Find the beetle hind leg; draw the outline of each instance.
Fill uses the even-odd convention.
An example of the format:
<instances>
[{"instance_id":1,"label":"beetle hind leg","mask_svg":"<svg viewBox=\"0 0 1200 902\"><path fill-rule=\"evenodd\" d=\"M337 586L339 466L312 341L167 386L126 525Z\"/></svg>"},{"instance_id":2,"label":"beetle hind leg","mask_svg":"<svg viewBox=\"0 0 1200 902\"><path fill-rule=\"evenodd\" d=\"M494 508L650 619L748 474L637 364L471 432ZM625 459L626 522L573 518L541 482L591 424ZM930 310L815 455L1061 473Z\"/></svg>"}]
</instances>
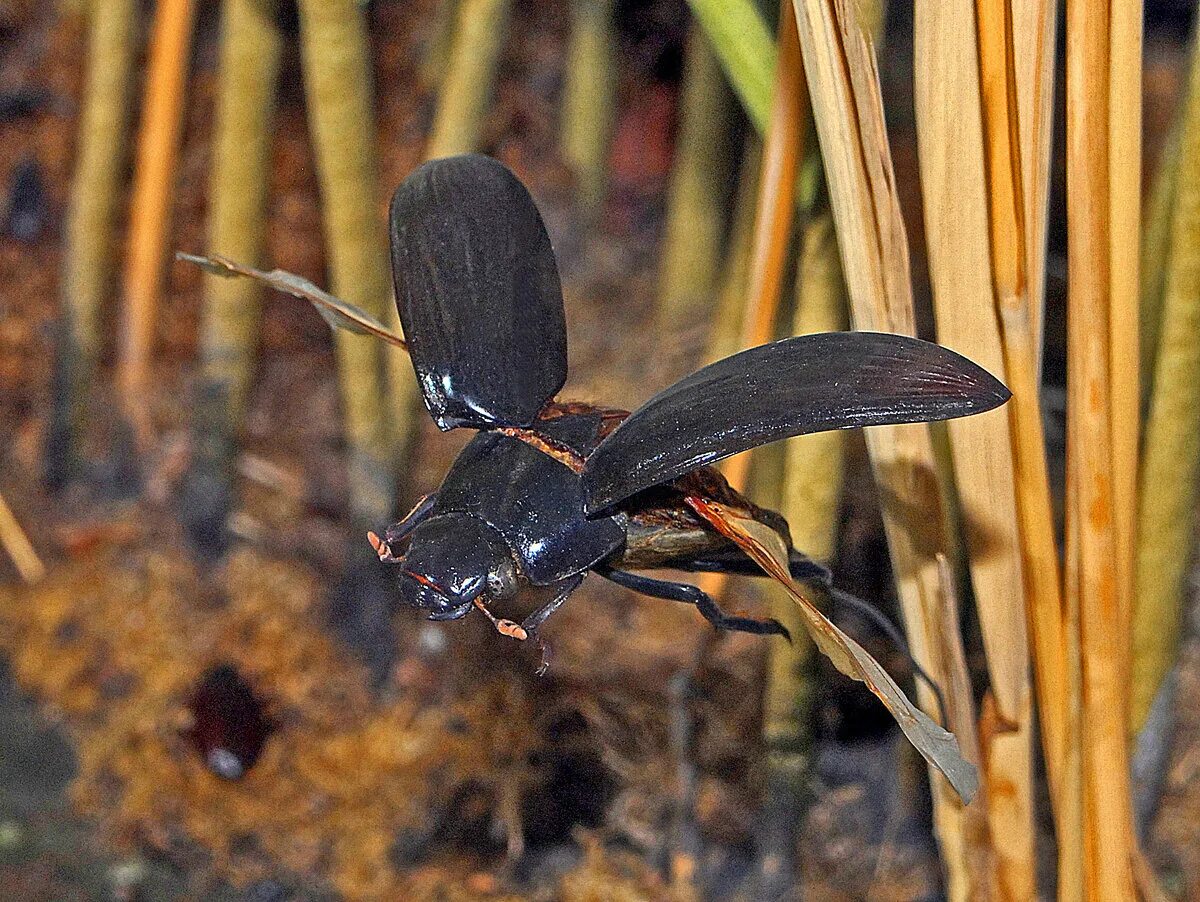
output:
<instances>
[{"instance_id":1,"label":"beetle hind leg","mask_svg":"<svg viewBox=\"0 0 1200 902\"><path fill-rule=\"evenodd\" d=\"M784 626L773 618L760 619L727 615L708 594L695 585L652 578L608 567L596 567L595 572L616 584L650 597L679 601L695 605L701 614L716 628L762 635L779 635L790 640L790 634Z\"/></svg>"}]
</instances>

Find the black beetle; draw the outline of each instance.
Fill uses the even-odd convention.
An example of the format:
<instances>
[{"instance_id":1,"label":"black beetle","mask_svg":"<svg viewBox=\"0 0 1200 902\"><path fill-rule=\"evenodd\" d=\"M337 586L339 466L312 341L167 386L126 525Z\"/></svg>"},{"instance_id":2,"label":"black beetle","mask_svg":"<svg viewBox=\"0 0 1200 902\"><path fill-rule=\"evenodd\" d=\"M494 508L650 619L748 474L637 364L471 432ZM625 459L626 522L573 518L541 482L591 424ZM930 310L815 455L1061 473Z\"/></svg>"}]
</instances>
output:
<instances>
[{"instance_id":1,"label":"black beetle","mask_svg":"<svg viewBox=\"0 0 1200 902\"><path fill-rule=\"evenodd\" d=\"M691 603L717 628L787 635L778 622L726 615L698 586L630 573L652 568L760 574L749 557L695 513L692 502L710 500L738 509L779 533L789 549L793 577L828 585L829 572L793 548L784 518L741 497L709 464L741 451L798 434L853 427L949 419L993 409L1009 398L1009 391L981 367L938 345L899 335L859 332L806 335L753 348L703 368L652 398L632 414L589 404L555 401L567 375L565 316L555 258L538 209L522 183L500 162L475 154L430 161L413 172L396 191L390 209L391 254L398 307L424 402L441 430L469 427L480 431L460 454L439 489L371 542L382 561L399 565L402 600L436 620L456 620L478 607L505 635L528 639L591 572L646 595ZM496 618L485 604L518 596L538 607L520 623Z\"/></svg>"}]
</instances>

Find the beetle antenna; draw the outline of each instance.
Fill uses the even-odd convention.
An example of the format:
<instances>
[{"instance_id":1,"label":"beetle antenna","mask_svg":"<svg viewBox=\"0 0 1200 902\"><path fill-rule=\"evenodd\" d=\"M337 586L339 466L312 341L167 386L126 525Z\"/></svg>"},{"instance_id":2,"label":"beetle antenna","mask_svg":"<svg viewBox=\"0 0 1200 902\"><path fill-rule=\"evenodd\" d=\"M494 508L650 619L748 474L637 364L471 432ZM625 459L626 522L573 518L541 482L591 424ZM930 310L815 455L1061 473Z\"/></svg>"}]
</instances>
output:
<instances>
[{"instance_id":1,"label":"beetle antenna","mask_svg":"<svg viewBox=\"0 0 1200 902\"><path fill-rule=\"evenodd\" d=\"M916 677L920 679L930 688L936 699L939 712L939 718L943 726L947 723L947 708L941 688L928 674L915 659L906 640L895 624L885 615L871 604L849 593L829 585L820 587L834 600L852 608L866 617L882 631L902 652L909 661Z\"/></svg>"}]
</instances>

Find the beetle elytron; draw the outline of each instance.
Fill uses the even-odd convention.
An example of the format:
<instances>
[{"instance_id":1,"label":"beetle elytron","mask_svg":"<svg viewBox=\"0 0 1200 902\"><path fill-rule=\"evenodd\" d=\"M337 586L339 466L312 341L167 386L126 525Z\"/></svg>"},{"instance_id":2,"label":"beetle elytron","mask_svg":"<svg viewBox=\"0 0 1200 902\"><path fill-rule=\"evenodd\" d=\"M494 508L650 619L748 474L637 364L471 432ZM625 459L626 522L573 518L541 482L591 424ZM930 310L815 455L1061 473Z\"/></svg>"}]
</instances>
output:
<instances>
[{"instance_id":1,"label":"beetle elytron","mask_svg":"<svg viewBox=\"0 0 1200 902\"><path fill-rule=\"evenodd\" d=\"M527 190L505 166L485 156L469 155L431 161L414 171L396 191L390 209L391 252L397 302L424 403L440 429L471 428L480 432L462 451L438 490L423 499L404 519L370 538L381 560L399 566L401 599L437 620L456 620L479 608L502 632L520 639L531 637L591 571L642 594L692 603L716 628L787 635L778 622L727 615L698 587L632 573L653 568L759 574L751 559L690 509L687 498L709 499L738 509L778 532L791 550L787 524L779 514L754 506L708 465L729 455L798 434L843 428L949 419L989 410L1008 400L1008 389L977 365L940 346L904 336L861 332L817 334L781 340L722 359L669 387L632 413L555 399L567 376L565 317L556 262L541 216ZM520 623L496 618L487 603L518 597L535 610ZM794 578L828 584L828 571L793 549L790 561Z\"/></svg>"}]
</instances>

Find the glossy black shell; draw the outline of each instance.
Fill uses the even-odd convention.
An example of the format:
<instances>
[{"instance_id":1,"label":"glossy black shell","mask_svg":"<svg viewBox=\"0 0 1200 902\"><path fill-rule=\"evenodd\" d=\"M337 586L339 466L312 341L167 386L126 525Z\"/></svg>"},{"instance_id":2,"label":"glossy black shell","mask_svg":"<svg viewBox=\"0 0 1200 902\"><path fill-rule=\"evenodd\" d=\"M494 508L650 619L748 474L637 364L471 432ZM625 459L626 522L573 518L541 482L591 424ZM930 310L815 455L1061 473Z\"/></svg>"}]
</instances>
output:
<instances>
[{"instance_id":1,"label":"glossy black shell","mask_svg":"<svg viewBox=\"0 0 1200 902\"><path fill-rule=\"evenodd\" d=\"M463 449L443 482L431 518L450 513L473 513L498 531L510 546L522 574L534 585L548 585L584 571L623 545L625 537L624 515L585 518L581 477L567 466L521 440L498 432L481 432ZM579 414L538 422L536 430L585 457L594 448L601 418L595 414Z\"/></svg>"}]
</instances>

